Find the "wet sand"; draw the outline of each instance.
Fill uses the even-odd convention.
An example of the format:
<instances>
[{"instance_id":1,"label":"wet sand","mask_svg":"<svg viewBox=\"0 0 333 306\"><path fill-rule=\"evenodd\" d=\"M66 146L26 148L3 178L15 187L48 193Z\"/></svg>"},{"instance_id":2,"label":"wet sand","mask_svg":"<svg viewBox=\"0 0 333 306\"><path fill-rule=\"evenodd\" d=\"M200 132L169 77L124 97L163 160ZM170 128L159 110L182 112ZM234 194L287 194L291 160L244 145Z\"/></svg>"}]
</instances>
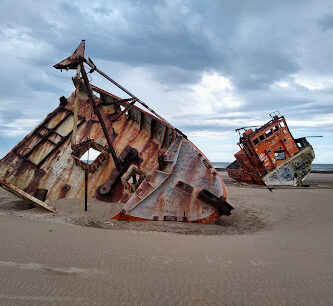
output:
<instances>
[{"instance_id":1,"label":"wet sand","mask_svg":"<svg viewBox=\"0 0 333 306\"><path fill-rule=\"evenodd\" d=\"M33 207L1 189L0 195L0 305L62 305L109 304L124 305L132 304L145 305L190 305L194 304L253 305L329 305L333 303L333 174L310 174L303 188L277 188L271 192L265 187L255 187L231 181L222 173L228 188L228 202L235 207L231 217L222 217L218 224L208 225L165 222L119 222L108 218L122 206L91 201L87 212L83 212L83 203L65 200L54 203L61 212L55 215Z\"/></svg>"}]
</instances>

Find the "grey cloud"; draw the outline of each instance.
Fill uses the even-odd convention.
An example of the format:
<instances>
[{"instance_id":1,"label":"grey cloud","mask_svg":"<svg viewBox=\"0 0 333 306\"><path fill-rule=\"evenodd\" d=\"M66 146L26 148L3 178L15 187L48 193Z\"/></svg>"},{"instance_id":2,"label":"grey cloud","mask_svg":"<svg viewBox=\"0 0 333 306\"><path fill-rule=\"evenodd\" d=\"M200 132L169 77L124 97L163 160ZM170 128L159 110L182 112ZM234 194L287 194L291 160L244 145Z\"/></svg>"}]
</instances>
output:
<instances>
[{"instance_id":1,"label":"grey cloud","mask_svg":"<svg viewBox=\"0 0 333 306\"><path fill-rule=\"evenodd\" d=\"M2 0L0 15L0 38L2 46L0 52L3 59L0 75L1 88L0 97L0 119L11 122L18 118L42 118L57 105L59 96L71 94L72 87L69 74L56 71L51 66L72 53L82 38L87 40L86 53L97 62L120 62L129 68L142 67L151 74L153 81L162 83L167 88L165 101L179 98L179 103L183 103L181 95L192 91L194 85L199 83L203 72L216 72L230 79L234 87L233 93L244 102L240 107L233 110L237 115L226 115L223 100L214 107L215 114L188 115L169 112L169 119L185 131L231 131L238 126L236 122L247 122L249 118L265 122L269 112L278 109L289 118L309 120L315 115L333 113L332 98L333 88L312 91L296 83L297 75L303 73L315 78L333 78L332 60L333 44L329 38L329 30L333 28L333 12L327 1L243 1L239 0L229 1L171 0L158 2L127 0L86 2L81 0L65 1L54 1ZM290 89L277 89L271 85L278 81L287 81ZM230 125L216 124L218 120L230 120ZM105 71L111 74L120 75L117 67L113 66L115 70ZM159 102L155 103L161 109L169 108ZM6 109L8 103L13 107Z\"/></svg>"},{"instance_id":2,"label":"grey cloud","mask_svg":"<svg viewBox=\"0 0 333 306\"><path fill-rule=\"evenodd\" d=\"M34 10L25 1L23 6L30 14L25 15L17 13L15 20L21 26L29 27L33 36L46 42L52 46L52 54L45 54L44 60L39 58L31 59L42 64L46 64L46 58L54 58L54 51L58 49L64 54L73 48L73 43L80 38L88 39L87 50L97 58L116 61L122 61L135 65L143 65L147 64L178 67L188 72L215 69L227 74L242 88L257 88L267 86L273 81L297 70L297 66L291 57L276 50L271 50L269 38L267 42L267 48L256 49L256 40L245 48L237 43L239 34L237 30L238 21L248 9L255 19L258 13L252 8L258 6L255 1L252 6L238 4L213 2L209 5L204 5L199 1L183 1L185 13L181 14L178 6L173 7L164 2L158 4L133 1L116 2L113 8L103 7L85 9L81 2L75 1L71 3L63 3L59 6L39 3L49 12L45 17L42 10ZM7 20L7 24L14 25L13 20ZM181 75L177 81L181 82L185 79ZM6 4L13 9L13 3ZM119 13L119 8L124 10Z\"/></svg>"},{"instance_id":3,"label":"grey cloud","mask_svg":"<svg viewBox=\"0 0 333 306\"><path fill-rule=\"evenodd\" d=\"M326 15L321 18L317 21L319 26L324 30L328 30L333 28L333 14L329 15Z\"/></svg>"},{"instance_id":4,"label":"grey cloud","mask_svg":"<svg viewBox=\"0 0 333 306\"><path fill-rule=\"evenodd\" d=\"M233 79L240 89L259 89L267 87L275 81L280 80L289 75L297 72L299 67L296 61L289 56L274 50L269 51L256 50L248 53L246 57L239 55L239 61L234 64L233 71Z\"/></svg>"},{"instance_id":5,"label":"grey cloud","mask_svg":"<svg viewBox=\"0 0 333 306\"><path fill-rule=\"evenodd\" d=\"M15 121L15 119L19 119L24 118L24 116L23 112L18 109L9 109L11 108L6 109L1 107L0 112L0 124L6 124ZM10 101L8 101L8 103L9 105Z\"/></svg>"}]
</instances>

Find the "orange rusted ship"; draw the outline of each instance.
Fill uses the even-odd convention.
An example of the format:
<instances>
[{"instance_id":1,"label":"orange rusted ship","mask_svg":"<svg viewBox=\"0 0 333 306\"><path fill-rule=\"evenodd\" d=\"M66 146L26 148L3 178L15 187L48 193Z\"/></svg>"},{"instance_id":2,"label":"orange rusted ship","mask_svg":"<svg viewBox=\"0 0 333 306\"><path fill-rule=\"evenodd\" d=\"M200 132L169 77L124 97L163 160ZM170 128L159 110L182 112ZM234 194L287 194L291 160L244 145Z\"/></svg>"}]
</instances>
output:
<instances>
[{"instance_id":1,"label":"orange rusted ship","mask_svg":"<svg viewBox=\"0 0 333 306\"><path fill-rule=\"evenodd\" d=\"M300 185L311 170L311 166L315 156L313 149L305 137L294 139L288 127L284 117L277 112L270 114L271 120L262 126L254 130L247 127L237 129L240 135L239 143L238 144L241 150L234 155L236 160L225 169L230 177L241 182L245 182L251 184L255 184L271 186L281 185L294 186ZM243 131L242 136L240 131Z\"/></svg>"},{"instance_id":2,"label":"orange rusted ship","mask_svg":"<svg viewBox=\"0 0 333 306\"><path fill-rule=\"evenodd\" d=\"M51 211L56 211L56 200L63 198L83 199L87 210L87 201L92 198L96 198L108 205L117 202L123 202L125 206L112 218L123 220L154 220L209 223L215 222L223 215L229 215L233 207L226 202L227 194L225 185L215 168L200 150L180 131L174 127L142 101L96 67L90 58L84 58L85 42L83 41L71 56L55 65L56 69L77 71L73 80L76 90L69 98L61 97L59 106L52 112L29 134L10 151L0 162L0 185L4 188L35 205L41 206ZM127 94L128 98L121 98L91 84L87 75L98 73ZM97 153L96 158L91 162L82 157L93 148ZM145 110L136 106L140 104ZM87 66L92 70L86 71Z\"/></svg>"}]
</instances>

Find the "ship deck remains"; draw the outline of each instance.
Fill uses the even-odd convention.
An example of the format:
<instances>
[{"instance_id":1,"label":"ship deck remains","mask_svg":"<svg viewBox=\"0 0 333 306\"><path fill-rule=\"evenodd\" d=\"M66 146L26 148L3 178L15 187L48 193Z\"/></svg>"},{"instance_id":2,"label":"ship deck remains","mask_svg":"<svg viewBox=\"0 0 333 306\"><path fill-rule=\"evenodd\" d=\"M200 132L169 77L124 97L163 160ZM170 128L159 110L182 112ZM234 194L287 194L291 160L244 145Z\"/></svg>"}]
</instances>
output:
<instances>
[{"instance_id":1,"label":"ship deck remains","mask_svg":"<svg viewBox=\"0 0 333 306\"><path fill-rule=\"evenodd\" d=\"M226 168L228 175L232 178L239 181L254 184L271 186L284 185L296 186L301 184L311 169L312 162L315 156L312 147L305 138L294 139L289 129L284 116L275 113L270 117L272 118L269 122L255 130L248 128L242 128L235 130L239 132L244 129L238 144L241 149L235 155L236 160Z\"/></svg>"},{"instance_id":2,"label":"ship deck remains","mask_svg":"<svg viewBox=\"0 0 333 306\"><path fill-rule=\"evenodd\" d=\"M56 69L77 71L73 81L75 90L69 98L61 97L57 108L47 115L45 119L7 154L0 162L0 185L17 195L53 212L57 209L49 204L63 198L82 199L86 210L89 199L95 198L110 206L115 202L123 202L125 206L112 218L123 220L152 220L211 223L216 221L223 215L230 215L233 208L226 200L227 196L226 188L219 174L204 154L180 131L174 127L146 104L96 67L92 60L84 57L85 43L83 40L72 55L54 66ZM127 97L121 98L90 83L88 74L98 73L126 93ZM83 157L92 150L98 153L93 161L88 161Z\"/></svg>"}]
</instances>

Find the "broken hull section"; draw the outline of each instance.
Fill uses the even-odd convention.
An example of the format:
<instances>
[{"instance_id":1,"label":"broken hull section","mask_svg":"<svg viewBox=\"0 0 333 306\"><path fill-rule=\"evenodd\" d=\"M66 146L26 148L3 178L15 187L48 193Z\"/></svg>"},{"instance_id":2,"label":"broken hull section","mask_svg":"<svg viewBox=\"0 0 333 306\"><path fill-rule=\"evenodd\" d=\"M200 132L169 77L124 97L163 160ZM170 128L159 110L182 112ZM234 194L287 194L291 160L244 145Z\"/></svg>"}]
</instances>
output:
<instances>
[{"instance_id":1,"label":"broken hull section","mask_svg":"<svg viewBox=\"0 0 333 306\"><path fill-rule=\"evenodd\" d=\"M308 147L302 151L301 151L289 159L272 171L261 177L254 171L247 171L240 168L239 167L235 169L227 168L226 170L229 176L230 177L238 181L250 184L264 185L271 186L297 186L301 185L304 180L310 172L311 170L312 163L315 157L314 152L312 147Z\"/></svg>"},{"instance_id":2,"label":"broken hull section","mask_svg":"<svg viewBox=\"0 0 333 306\"><path fill-rule=\"evenodd\" d=\"M139 187L126 204L121 212L114 217L114 219L127 220L152 220L196 222L208 223L215 222L219 219L221 215L229 215L232 208L225 202L226 196L226 189L220 177L217 172L200 151L188 140L180 136L172 145L164 155L166 164L163 170L156 168Z\"/></svg>"},{"instance_id":3,"label":"broken hull section","mask_svg":"<svg viewBox=\"0 0 333 306\"><path fill-rule=\"evenodd\" d=\"M122 220L154 220L209 223L215 222L223 215L229 215L233 207L226 202L227 193L223 181L207 158L189 141L183 133L175 128L146 104L96 67L90 58L84 59L85 44L83 40L72 55L54 66L57 69L76 69L76 76L73 80L76 91L67 99L61 96L59 107L47 116L43 122L8 153L0 162L0 182L1 186L36 205L41 206L51 211L56 210L47 204L62 198L85 199L85 210L87 210L87 199L95 198L109 205L115 202L125 202L123 209L112 218ZM84 65L92 67L90 74L95 71L126 93L131 98L122 99L90 84ZM97 150L98 156L91 162L82 158L91 149ZM134 105L136 102L141 104L148 112Z\"/></svg>"},{"instance_id":4,"label":"broken hull section","mask_svg":"<svg viewBox=\"0 0 333 306\"><path fill-rule=\"evenodd\" d=\"M234 155L236 160L227 167L226 170L229 176L238 181L253 184L272 186L295 186L300 185L310 171L315 155L312 147L305 138L294 139L290 132L284 117L275 113L271 116L272 120L255 130L246 127L238 129L235 131L245 130L242 135L240 133L240 139L238 144L241 150Z\"/></svg>"},{"instance_id":5,"label":"broken hull section","mask_svg":"<svg viewBox=\"0 0 333 306\"><path fill-rule=\"evenodd\" d=\"M119 105L114 103L119 98L103 90L93 86L96 97L105 125L111 136L112 143L123 167L119 171L107 149L107 143L97 117L93 112L84 84L79 84L79 101L76 144L72 144L75 93L67 99L62 98L60 106L47 116L43 122L8 153L0 162L0 184L4 187L9 184L29 196L29 200L36 205L44 202L47 209L50 203L62 198L84 199L85 171L88 171L88 184L87 199L96 198L110 206L114 202L125 202L123 209L113 218L123 220L157 220L191 222L215 222L223 215L229 215L232 208L226 201L227 194L224 183L208 159L182 134L151 114L135 106L119 117L122 112L121 105L127 106L126 102ZM99 156L90 164L80 158L90 147L100 152ZM53 206L49 210L54 211Z\"/></svg>"},{"instance_id":6,"label":"broken hull section","mask_svg":"<svg viewBox=\"0 0 333 306\"><path fill-rule=\"evenodd\" d=\"M239 164L237 160L230 165L226 168L227 173L231 178L240 182L242 182L250 184L264 185L264 182L262 181L261 177L256 171L246 170L242 169Z\"/></svg>"},{"instance_id":7,"label":"broken hull section","mask_svg":"<svg viewBox=\"0 0 333 306\"><path fill-rule=\"evenodd\" d=\"M271 172L266 175L262 178L263 182L268 186L297 186L301 185L304 180L310 172L312 163L315 157L314 152L312 146L309 146L295 155L275 169Z\"/></svg>"}]
</instances>

